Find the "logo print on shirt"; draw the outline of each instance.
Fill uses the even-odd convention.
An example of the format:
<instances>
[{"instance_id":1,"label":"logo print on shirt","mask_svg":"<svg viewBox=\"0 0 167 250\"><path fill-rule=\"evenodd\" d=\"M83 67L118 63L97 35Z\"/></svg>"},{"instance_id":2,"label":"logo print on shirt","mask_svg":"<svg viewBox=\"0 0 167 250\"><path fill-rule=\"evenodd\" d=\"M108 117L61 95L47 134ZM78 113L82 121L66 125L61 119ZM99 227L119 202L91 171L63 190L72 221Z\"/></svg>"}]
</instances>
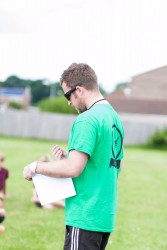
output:
<instances>
[{"instance_id":1,"label":"logo print on shirt","mask_svg":"<svg viewBox=\"0 0 167 250\"><path fill-rule=\"evenodd\" d=\"M123 138L121 132L116 126L115 123L112 127L112 138L113 136L112 152L113 158L111 158L110 163L110 167L113 167L120 168L120 160L118 160L118 159L120 155L122 150Z\"/></svg>"}]
</instances>

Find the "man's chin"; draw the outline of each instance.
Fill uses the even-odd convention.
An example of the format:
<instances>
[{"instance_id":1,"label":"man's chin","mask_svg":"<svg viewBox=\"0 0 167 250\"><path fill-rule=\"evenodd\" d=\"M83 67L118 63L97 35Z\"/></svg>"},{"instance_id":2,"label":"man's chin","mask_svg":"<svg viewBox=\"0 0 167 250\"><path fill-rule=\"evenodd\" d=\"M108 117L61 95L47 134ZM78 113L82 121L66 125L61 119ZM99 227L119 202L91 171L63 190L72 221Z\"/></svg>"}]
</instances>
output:
<instances>
[{"instance_id":1,"label":"man's chin","mask_svg":"<svg viewBox=\"0 0 167 250\"><path fill-rule=\"evenodd\" d=\"M88 109L85 109L81 110L77 110L77 111L79 114L84 112Z\"/></svg>"},{"instance_id":2,"label":"man's chin","mask_svg":"<svg viewBox=\"0 0 167 250\"><path fill-rule=\"evenodd\" d=\"M82 106L78 108L75 108L76 110L79 114L84 112L88 109L84 106Z\"/></svg>"}]
</instances>

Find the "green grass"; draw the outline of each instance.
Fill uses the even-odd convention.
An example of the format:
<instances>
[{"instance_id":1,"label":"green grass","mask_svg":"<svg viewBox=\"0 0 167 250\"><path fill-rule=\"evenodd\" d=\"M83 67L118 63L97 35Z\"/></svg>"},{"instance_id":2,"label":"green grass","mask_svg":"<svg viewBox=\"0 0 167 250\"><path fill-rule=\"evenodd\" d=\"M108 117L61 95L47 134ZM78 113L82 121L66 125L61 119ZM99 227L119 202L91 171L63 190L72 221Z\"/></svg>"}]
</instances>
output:
<instances>
[{"instance_id":1,"label":"green grass","mask_svg":"<svg viewBox=\"0 0 167 250\"><path fill-rule=\"evenodd\" d=\"M119 202L117 220L115 233L110 237L107 250L167 250L167 241L166 237L167 233L166 225L167 219L167 151L132 147L126 147L125 152L124 167L119 179ZM66 147L66 143L50 141L29 139L11 138L0 136L0 151L4 152L6 156L5 165L10 171L10 177L7 183L8 192L10 196L4 203L5 208L7 212L6 219L3 224L6 229L5 233L0 235L0 249L3 250L62 250L64 238L64 210L54 210L50 211L38 208L31 203L32 189L32 183L24 180L22 176L23 167L29 163L40 158L44 154L49 153L53 145L60 144Z\"/></svg>"}]
</instances>

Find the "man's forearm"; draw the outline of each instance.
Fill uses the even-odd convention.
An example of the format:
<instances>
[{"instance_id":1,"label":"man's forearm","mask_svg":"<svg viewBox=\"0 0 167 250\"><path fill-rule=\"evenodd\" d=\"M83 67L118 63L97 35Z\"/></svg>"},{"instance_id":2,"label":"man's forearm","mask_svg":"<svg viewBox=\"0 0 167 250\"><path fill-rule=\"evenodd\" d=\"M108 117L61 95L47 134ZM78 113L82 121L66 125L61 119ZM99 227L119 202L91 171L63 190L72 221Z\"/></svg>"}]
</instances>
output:
<instances>
[{"instance_id":1,"label":"man's forearm","mask_svg":"<svg viewBox=\"0 0 167 250\"><path fill-rule=\"evenodd\" d=\"M64 160L57 161L51 162L37 162L36 173L39 174L45 175L47 176L60 178L75 177L75 172L73 167L72 166L72 165L68 159L66 159Z\"/></svg>"},{"instance_id":2,"label":"man's forearm","mask_svg":"<svg viewBox=\"0 0 167 250\"><path fill-rule=\"evenodd\" d=\"M70 152L70 154L69 158L56 161L48 162L34 162L25 167L23 171L23 175L25 179L30 181L35 174L40 174L52 177L61 178L67 178L69 177L74 178L80 175L84 168L86 164L88 159L88 155L84 153L77 151L74 150Z\"/></svg>"}]
</instances>

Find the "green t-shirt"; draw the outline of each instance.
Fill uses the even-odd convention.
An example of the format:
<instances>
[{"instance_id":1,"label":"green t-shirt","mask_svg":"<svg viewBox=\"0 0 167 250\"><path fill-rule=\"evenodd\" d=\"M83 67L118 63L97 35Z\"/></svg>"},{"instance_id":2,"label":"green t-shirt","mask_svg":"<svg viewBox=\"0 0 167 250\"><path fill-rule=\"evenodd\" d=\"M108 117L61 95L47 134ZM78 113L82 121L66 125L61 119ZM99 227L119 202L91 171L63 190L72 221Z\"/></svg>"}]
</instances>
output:
<instances>
[{"instance_id":1,"label":"green t-shirt","mask_svg":"<svg viewBox=\"0 0 167 250\"><path fill-rule=\"evenodd\" d=\"M80 114L76 119L73 124L69 140L68 151L75 150L83 152L89 155L89 159L82 173L77 177L72 179L73 180L77 195L66 199L66 206L65 221L66 225L72 226L86 230L104 232L112 232L114 229L117 206L117 180L120 168L112 163L115 162L119 162L123 157L123 148L122 143L124 134L122 124L115 110L108 104L96 104L88 110Z\"/></svg>"}]
</instances>

